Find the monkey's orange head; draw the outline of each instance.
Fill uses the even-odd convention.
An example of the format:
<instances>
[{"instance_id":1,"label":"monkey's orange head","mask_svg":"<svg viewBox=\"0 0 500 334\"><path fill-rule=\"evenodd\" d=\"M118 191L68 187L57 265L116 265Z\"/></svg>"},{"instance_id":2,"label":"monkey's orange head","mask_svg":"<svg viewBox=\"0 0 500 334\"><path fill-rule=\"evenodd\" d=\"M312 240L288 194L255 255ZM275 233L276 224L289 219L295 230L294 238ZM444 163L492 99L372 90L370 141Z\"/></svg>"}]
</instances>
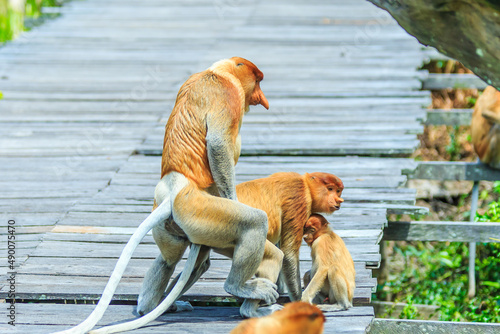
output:
<instances>
[{"instance_id":1,"label":"monkey's orange head","mask_svg":"<svg viewBox=\"0 0 500 334\"><path fill-rule=\"evenodd\" d=\"M256 105L260 104L269 110L269 104L265 96L260 87L260 82L264 79L264 74L251 62L243 58L239 57L233 57L230 59L234 64L235 68L233 73L240 81L242 85L243 89L245 93L246 105Z\"/></svg>"},{"instance_id":2,"label":"monkey's orange head","mask_svg":"<svg viewBox=\"0 0 500 334\"><path fill-rule=\"evenodd\" d=\"M329 224L325 217L321 215L317 214L312 214L304 226L304 231L303 238L307 245L311 246L314 241L318 237L317 232L325 231L325 227Z\"/></svg>"},{"instance_id":3,"label":"monkey's orange head","mask_svg":"<svg viewBox=\"0 0 500 334\"><path fill-rule=\"evenodd\" d=\"M340 205L345 201L341 197L344 187L343 183L340 178L332 174L320 172L313 172L315 173L305 174L309 182L311 193L313 200L313 212L333 213L335 211L340 209Z\"/></svg>"}]
</instances>

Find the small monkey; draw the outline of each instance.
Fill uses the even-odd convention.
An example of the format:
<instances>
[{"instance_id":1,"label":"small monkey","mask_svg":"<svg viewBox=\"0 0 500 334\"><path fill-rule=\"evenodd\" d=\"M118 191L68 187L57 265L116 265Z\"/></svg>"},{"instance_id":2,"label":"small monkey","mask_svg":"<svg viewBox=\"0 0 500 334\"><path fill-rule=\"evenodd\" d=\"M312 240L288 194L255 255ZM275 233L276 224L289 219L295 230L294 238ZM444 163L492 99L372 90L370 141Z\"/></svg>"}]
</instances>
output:
<instances>
[{"instance_id":1,"label":"small monkey","mask_svg":"<svg viewBox=\"0 0 500 334\"><path fill-rule=\"evenodd\" d=\"M471 126L471 139L475 150L481 162L485 163L493 168L500 169L500 92L491 86L488 86L477 100L472 117Z\"/></svg>"},{"instance_id":2,"label":"small monkey","mask_svg":"<svg viewBox=\"0 0 500 334\"><path fill-rule=\"evenodd\" d=\"M302 301L310 303L321 304L327 298L330 305L318 305L324 311L334 311L345 310L352 307L352 303L355 286L355 272L353 260L342 239L329 228L328 221L322 216L317 214L313 214L306 223L304 229L304 241L311 247L312 269L304 274L304 284L306 287L302 296Z\"/></svg>"},{"instance_id":3,"label":"small monkey","mask_svg":"<svg viewBox=\"0 0 500 334\"><path fill-rule=\"evenodd\" d=\"M252 62L239 57L232 57L215 63L206 70L191 76L180 88L175 104L166 126L162 158L161 179L155 189L154 210L138 228L125 247L99 302L92 314L82 324L62 333L84 333L93 328L101 318L109 303L134 250L149 230L153 229L153 236L162 253L156 261L161 263L163 271L151 275L162 275L162 282L167 282L187 247L192 246L184 269L177 282L163 302L153 311L147 315L131 322L98 329L93 333L112 333L141 327L161 314L176 300L189 284L192 271L208 268L210 247L235 248L231 269L224 286L227 292L241 298L263 300L269 304L275 303L279 295L273 282L264 278L252 278L259 266L264 253L267 231L267 217L264 211L239 203L236 196L234 167L240 155L241 140L239 132L243 117L251 105L261 105L268 109L269 104L260 87L264 75ZM170 230L165 226L175 219L178 230ZM139 297L138 311L147 308ZM149 285L145 284L143 293L148 294Z\"/></svg>"},{"instance_id":4,"label":"small monkey","mask_svg":"<svg viewBox=\"0 0 500 334\"><path fill-rule=\"evenodd\" d=\"M286 304L283 309L265 317L248 319L242 322L235 328L231 332L231 334L322 334L324 329L325 316L319 308L314 305L298 301Z\"/></svg>"}]
</instances>

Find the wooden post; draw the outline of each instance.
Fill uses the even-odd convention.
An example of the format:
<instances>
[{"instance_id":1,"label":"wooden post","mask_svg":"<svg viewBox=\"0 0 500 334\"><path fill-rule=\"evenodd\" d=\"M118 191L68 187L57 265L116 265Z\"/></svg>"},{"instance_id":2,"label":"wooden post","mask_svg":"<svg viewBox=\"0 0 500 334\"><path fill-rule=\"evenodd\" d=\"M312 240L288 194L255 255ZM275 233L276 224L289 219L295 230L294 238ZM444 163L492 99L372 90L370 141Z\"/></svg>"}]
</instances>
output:
<instances>
[{"instance_id":1,"label":"wooden post","mask_svg":"<svg viewBox=\"0 0 500 334\"><path fill-rule=\"evenodd\" d=\"M476 285L475 274L475 269L476 247L476 243L472 241L469 245L469 286L468 297L473 298L476 292L475 289ZM470 221L472 223L474 223L476 213L478 204L479 181L474 181L472 192L471 200Z\"/></svg>"}]
</instances>

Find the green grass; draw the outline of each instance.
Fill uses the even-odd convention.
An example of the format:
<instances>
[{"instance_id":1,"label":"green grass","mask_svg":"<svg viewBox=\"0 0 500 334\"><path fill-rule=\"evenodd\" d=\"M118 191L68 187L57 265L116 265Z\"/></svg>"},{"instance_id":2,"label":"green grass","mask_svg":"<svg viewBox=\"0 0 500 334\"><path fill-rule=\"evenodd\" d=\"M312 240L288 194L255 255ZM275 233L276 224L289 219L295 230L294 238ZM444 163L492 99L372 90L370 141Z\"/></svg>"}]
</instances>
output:
<instances>
[{"instance_id":1,"label":"green grass","mask_svg":"<svg viewBox=\"0 0 500 334\"><path fill-rule=\"evenodd\" d=\"M469 249L467 243L455 242L399 242L394 244L392 257L388 260L396 264L387 280L379 282L375 300L406 302L408 306L400 316L409 319L418 319L419 315L413 304L435 305L439 306L440 321L500 322L500 242L477 243L475 266L476 276L476 297L468 298L468 262ZM476 221L487 222L500 222L500 201L493 200L488 206L488 210L483 214L476 214ZM500 193L500 182L495 182L493 193ZM500 236L490 236L494 239Z\"/></svg>"}]
</instances>

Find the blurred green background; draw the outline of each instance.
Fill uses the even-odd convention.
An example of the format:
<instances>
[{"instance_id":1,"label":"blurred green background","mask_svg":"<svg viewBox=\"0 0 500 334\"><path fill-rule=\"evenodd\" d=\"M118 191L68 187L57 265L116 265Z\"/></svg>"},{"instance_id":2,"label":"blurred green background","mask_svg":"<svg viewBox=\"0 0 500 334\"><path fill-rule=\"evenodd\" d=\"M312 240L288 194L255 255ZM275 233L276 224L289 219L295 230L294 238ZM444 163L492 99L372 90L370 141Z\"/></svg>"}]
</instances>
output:
<instances>
[{"instance_id":1,"label":"blurred green background","mask_svg":"<svg viewBox=\"0 0 500 334\"><path fill-rule=\"evenodd\" d=\"M55 16L52 14L42 14L42 7L56 7L61 5L63 1L61 0L0 0L0 44L17 38L23 31L28 30L33 26L40 24L47 18Z\"/></svg>"}]
</instances>

